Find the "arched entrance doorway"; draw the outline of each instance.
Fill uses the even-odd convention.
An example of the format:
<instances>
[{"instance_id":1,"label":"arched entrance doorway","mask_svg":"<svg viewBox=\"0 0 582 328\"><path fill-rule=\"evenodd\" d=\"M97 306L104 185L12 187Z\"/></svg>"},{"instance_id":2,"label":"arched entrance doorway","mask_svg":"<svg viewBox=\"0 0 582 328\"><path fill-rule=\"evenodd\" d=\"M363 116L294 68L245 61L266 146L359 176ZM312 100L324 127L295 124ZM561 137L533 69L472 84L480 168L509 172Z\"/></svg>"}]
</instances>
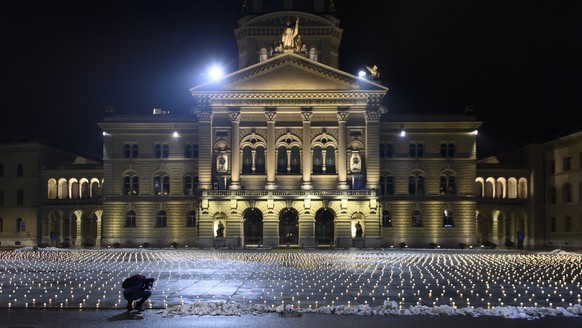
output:
<instances>
[{"instance_id":1,"label":"arched entrance doorway","mask_svg":"<svg viewBox=\"0 0 582 328\"><path fill-rule=\"evenodd\" d=\"M254 244L258 245L262 244L263 230L263 216L261 211L256 208L250 208L245 211L243 216L244 222L244 232L245 244Z\"/></svg>"},{"instance_id":2,"label":"arched entrance doorway","mask_svg":"<svg viewBox=\"0 0 582 328\"><path fill-rule=\"evenodd\" d=\"M298 214L296 210L292 208L285 208L280 212L279 223L279 230L280 244L298 244L298 239L299 231L298 224L299 218Z\"/></svg>"},{"instance_id":3,"label":"arched entrance doorway","mask_svg":"<svg viewBox=\"0 0 582 328\"><path fill-rule=\"evenodd\" d=\"M327 208L323 208L318 210L315 216L315 240L318 245L332 245L334 241L334 219L335 215L332 210Z\"/></svg>"}]
</instances>

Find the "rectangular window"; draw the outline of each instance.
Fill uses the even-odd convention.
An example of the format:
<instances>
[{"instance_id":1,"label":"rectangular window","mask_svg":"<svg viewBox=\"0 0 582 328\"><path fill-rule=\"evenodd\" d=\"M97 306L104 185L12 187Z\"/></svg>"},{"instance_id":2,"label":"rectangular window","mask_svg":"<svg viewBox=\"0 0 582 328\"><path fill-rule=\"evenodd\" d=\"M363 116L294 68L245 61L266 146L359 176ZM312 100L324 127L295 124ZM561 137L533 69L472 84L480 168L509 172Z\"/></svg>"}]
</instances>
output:
<instances>
[{"instance_id":1,"label":"rectangular window","mask_svg":"<svg viewBox=\"0 0 582 328\"><path fill-rule=\"evenodd\" d=\"M162 146L160 144L156 144L155 147L155 158L161 158L162 156Z\"/></svg>"},{"instance_id":2,"label":"rectangular window","mask_svg":"<svg viewBox=\"0 0 582 328\"><path fill-rule=\"evenodd\" d=\"M17 175L18 177L22 177L23 175L23 166L22 164L18 164L17 171Z\"/></svg>"},{"instance_id":3,"label":"rectangular window","mask_svg":"<svg viewBox=\"0 0 582 328\"><path fill-rule=\"evenodd\" d=\"M565 157L563 160L563 169L564 171L568 171L571 170L571 157Z\"/></svg>"},{"instance_id":4,"label":"rectangular window","mask_svg":"<svg viewBox=\"0 0 582 328\"><path fill-rule=\"evenodd\" d=\"M392 144L386 144L385 147L385 154L387 158L392 158L393 156L393 148Z\"/></svg>"},{"instance_id":5,"label":"rectangular window","mask_svg":"<svg viewBox=\"0 0 582 328\"><path fill-rule=\"evenodd\" d=\"M23 206L24 204L24 194L23 190L19 190L17 194L17 205L19 206Z\"/></svg>"}]
</instances>

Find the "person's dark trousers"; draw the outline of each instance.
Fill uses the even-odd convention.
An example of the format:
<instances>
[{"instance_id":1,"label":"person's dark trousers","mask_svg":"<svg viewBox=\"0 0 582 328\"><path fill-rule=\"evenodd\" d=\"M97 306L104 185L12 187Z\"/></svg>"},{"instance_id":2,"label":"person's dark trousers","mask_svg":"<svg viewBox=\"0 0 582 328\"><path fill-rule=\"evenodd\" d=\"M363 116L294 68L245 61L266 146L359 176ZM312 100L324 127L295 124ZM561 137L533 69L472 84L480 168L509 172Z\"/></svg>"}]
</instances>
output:
<instances>
[{"instance_id":1,"label":"person's dark trousers","mask_svg":"<svg viewBox=\"0 0 582 328\"><path fill-rule=\"evenodd\" d=\"M144 302L148 300L151 296L151 291L147 290L142 291L130 293L124 293L124 298L128 301L127 310L129 311L133 310L133 309L132 305L133 301L138 301L136 304L136 309L141 311L143 309L142 305L143 307Z\"/></svg>"}]
</instances>

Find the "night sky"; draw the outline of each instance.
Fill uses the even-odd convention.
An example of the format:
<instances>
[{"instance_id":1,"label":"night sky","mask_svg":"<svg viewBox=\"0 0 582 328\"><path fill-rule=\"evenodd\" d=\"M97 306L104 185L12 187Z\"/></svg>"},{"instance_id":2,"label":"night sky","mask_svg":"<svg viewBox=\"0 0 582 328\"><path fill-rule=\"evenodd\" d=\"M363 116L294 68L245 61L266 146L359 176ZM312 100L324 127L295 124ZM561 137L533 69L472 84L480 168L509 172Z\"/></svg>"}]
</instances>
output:
<instances>
[{"instance_id":1,"label":"night sky","mask_svg":"<svg viewBox=\"0 0 582 328\"><path fill-rule=\"evenodd\" d=\"M379 67L382 83L390 89L384 102L390 113L409 114L463 113L465 106L473 105L477 119L484 122L478 138L478 156L482 158L546 131L582 127L580 123L582 75L582 1L460 0L336 1L336 14L344 31L340 52L340 69L354 75L366 65ZM154 107L176 113L188 113L194 104L188 89L200 84L209 62L221 62L229 73L238 69L238 61L234 30L241 15L241 1L231 0L196 1L154 0L82 1L35 1L25 0L3 5L1 12L2 107L0 111L1 135L33 133L50 139L72 149L100 156L102 151L101 132L97 125L103 118L104 109L110 105L119 114L151 114Z\"/></svg>"}]
</instances>

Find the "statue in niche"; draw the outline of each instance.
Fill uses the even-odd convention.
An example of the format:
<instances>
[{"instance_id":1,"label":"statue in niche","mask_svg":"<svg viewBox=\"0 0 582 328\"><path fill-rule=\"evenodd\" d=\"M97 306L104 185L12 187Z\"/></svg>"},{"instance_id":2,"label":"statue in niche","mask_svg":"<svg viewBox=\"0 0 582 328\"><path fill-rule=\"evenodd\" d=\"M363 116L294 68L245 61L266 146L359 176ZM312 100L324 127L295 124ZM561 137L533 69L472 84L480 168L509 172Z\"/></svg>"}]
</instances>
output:
<instances>
[{"instance_id":1,"label":"statue in niche","mask_svg":"<svg viewBox=\"0 0 582 328\"><path fill-rule=\"evenodd\" d=\"M218 238L219 237L224 237L224 230L225 228L222 222L220 221L219 221L216 232Z\"/></svg>"},{"instance_id":2,"label":"statue in niche","mask_svg":"<svg viewBox=\"0 0 582 328\"><path fill-rule=\"evenodd\" d=\"M221 155L218 159L218 168L217 168L219 172L225 172L226 170L226 159L222 156Z\"/></svg>"},{"instance_id":3,"label":"statue in niche","mask_svg":"<svg viewBox=\"0 0 582 328\"><path fill-rule=\"evenodd\" d=\"M363 233L363 230L361 225L359 221L355 224L356 232L356 237L362 237Z\"/></svg>"}]
</instances>

